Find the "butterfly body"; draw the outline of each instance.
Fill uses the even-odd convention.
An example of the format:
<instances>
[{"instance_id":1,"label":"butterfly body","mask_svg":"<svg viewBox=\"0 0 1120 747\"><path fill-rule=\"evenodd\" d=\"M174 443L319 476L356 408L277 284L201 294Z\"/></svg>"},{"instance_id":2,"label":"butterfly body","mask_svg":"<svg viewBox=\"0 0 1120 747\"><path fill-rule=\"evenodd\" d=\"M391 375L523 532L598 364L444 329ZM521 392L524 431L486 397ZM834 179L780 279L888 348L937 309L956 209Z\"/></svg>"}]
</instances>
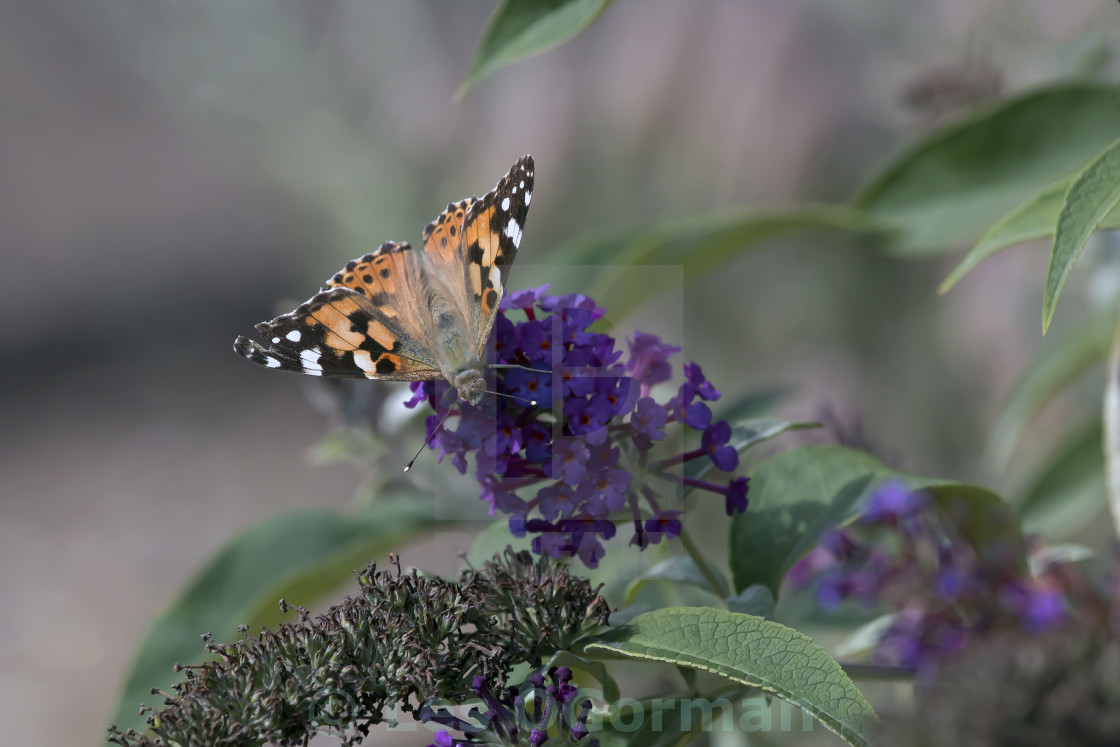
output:
<instances>
[{"instance_id":1,"label":"butterfly body","mask_svg":"<svg viewBox=\"0 0 1120 747\"><path fill-rule=\"evenodd\" d=\"M416 251L407 243L387 242L373 252L351 261L328 281L326 287L292 312L256 326L265 344L238 337L233 345L237 354L265 367L319 376L413 381L444 378L456 389L461 399L477 405L485 390L484 370L487 345L521 237L533 187L534 165L531 156L523 156L487 195L450 204L423 232L424 248Z\"/></svg>"},{"instance_id":2,"label":"butterfly body","mask_svg":"<svg viewBox=\"0 0 1120 747\"><path fill-rule=\"evenodd\" d=\"M438 365L443 376L459 392L460 398L476 406L485 389L484 364L469 340L465 321L455 307L451 299L442 293L433 291L429 297L431 319Z\"/></svg>"}]
</instances>

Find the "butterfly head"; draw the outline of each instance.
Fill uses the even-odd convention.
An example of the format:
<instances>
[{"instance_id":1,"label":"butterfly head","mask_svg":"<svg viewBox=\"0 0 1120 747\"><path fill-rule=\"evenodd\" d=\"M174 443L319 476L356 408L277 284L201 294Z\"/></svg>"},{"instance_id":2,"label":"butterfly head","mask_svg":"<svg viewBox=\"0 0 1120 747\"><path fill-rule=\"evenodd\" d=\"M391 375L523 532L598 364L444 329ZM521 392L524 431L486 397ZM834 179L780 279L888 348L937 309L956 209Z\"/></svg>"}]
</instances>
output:
<instances>
[{"instance_id":1,"label":"butterfly head","mask_svg":"<svg viewBox=\"0 0 1120 747\"><path fill-rule=\"evenodd\" d=\"M480 402L485 391L486 383L481 371L477 369L470 368L460 371L454 378L453 384L457 391L461 400L466 401L475 406Z\"/></svg>"}]
</instances>

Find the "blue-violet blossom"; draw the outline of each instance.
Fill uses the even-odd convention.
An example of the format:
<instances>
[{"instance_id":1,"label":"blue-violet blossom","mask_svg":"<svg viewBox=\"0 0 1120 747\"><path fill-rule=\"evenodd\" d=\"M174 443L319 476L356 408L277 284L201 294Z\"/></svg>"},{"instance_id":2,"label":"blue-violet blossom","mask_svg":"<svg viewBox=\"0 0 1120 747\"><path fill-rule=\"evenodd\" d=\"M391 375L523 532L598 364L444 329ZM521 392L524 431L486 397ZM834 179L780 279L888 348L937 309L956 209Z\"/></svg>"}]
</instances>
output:
<instances>
[{"instance_id":1,"label":"blue-violet blossom","mask_svg":"<svg viewBox=\"0 0 1120 747\"><path fill-rule=\"evenodd\" d=\"M975 636L1012 627L1036 634L1053 629L1069 620L1071 586L1059 566L1049 566L1033 574L996 539L981 547L967 540L963 528L924 493L912 491L897 481L878 486L868 499L855 526L829 532L816 547L792 567L786 579L794 586L814 585L819 606L831 610L849 598L870 607L883 602L896 613L875 641L871 656L874 662L927 671L943 657L960 652Z\"/></svg>"},{"instance_id":2,"label":"blue-violet blossom","mask_svg":"<svg viewBox=\"0 0 1120 747\"><path fill-rule=\"evenodd\" d=\"M485 676L474 677L473 690L485 707L472 709L472 722L462 719L441 708L426 706L421 710L420 721L436 723L446 728L439 730L428 747L464 747L481 744L526 745L530 747L547 747L578 744L582 747L598 747L600 741L590 734L587 721L592 707L591 701L580 697L580 690L572 682L574 673L567 667L551 667L544 673L534 672L520 686L495 689ZM549 736L550 725L558 733L553 737Z\"/></svg>"},{"instance_id":3,"label":"blue-violet blossom","mask_svg":"<svg viewBox=\"0 0 1120 747\"><path fill-rule=\"evenodd\" d=\"M613 337L590 329L606 312L585 295L548 296L544 287L509 293L502 301L490 346L498 396L488 396L477 406L454 400L445 381L414 382L409 408L427 401L436 412L425 420L431 444L464 475L472 456L482 499L495 511L508 515L510 529L515 536L533 535L532 550L558 558L577 557L593 568L605 552L602 543L614 536L619 519L633 523L631 543L641 548L681 534L680 507L661 506L685 487L722 495L728 516L747 509L748 478L735 478L726 485L681 474L680 464L707 458L719 471L734 472L739 460L728 422L712 420L710 405L722 396L695 362L684 365L684 382L669 402L660 403L650 396L651 388L672 378L669 359L681 349L662 342L656 335L637 332L629 343L626 362ZM666 455L666 428L673 422L700 433L700 448ZM668 498L653 487L673 486ZM512 322L514 312L526 318ZM449 413L459 418L443 422Z\"/></svg>"}]
</instances>

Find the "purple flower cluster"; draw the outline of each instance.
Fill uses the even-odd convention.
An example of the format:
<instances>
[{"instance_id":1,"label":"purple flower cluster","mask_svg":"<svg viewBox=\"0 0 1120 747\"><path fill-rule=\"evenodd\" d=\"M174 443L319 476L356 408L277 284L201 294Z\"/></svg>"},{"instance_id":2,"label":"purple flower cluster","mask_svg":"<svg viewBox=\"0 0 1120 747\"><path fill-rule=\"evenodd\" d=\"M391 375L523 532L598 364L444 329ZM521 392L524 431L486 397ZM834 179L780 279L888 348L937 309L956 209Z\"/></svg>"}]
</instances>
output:
<instances>
[{"instance_id":1,"label":"purple flower cluster","mask_svg":"<svg viewBox=\"0 0 1120 747\"><path fill-rule=\"evenodd\" d=\"M436 412L425 421L431 444L464 475L472 455L483 501L507 516L514 536L533 535L532 550L558 558L579 557L588 567L595 567L605 551L601 543L615 536L617 520L633 521L632 543L642 548L681 533L680 510L666 507L685 486L722 495L728 515L746 510L748 478L735 478L725 485L681 475L679 464L707 457L720 471L731 472L738 467L738 452L731 442L732 428L724 421L713 422L710 405L721 396L696 363L684 365L684 383L666 404L649 396L653 386L671 379L670 357L681 351L651 334L636 332L625 359L614 338L591 328L606 312L585 295L548 296L544 287L511 293L503 299L491 341L497 396L487 396L477 407L454 399L446 382L414 382L409 408L427 400ZM666 427L674 422L701 433L699 449L665 455ZM453 428L440 426L448 414L458 415ZM669 498L653 488L672 484ZM512 322L506 314L523 313L524 321Z\"/></svg>"},{"instance_id":2,"label":"purple flower cluster","mask_svg":"<svg viewBox=\"0 0 1120 747\"><path fill-rule=\"evenodd\" d=\"M599 739L589 735L587 721L591 708L590 700L579 701L580 691L572 682L573 672L567 667L551 667L546 674L534 673L519 687L511 687L495 692L485 677L475 677L472 690L482 701L486 709L471 711L476 723L463 720L447 712L426 706L421 711L421 721L438 723L462 734L459 738L446 729L441 729L427 747L462 747L479 744L528 744L532 747L541 747L546 744L579 744L585 747L598 747ZM549 735L550 724L558 733L550 743Z\"/></svg>"},{"instance_id":3,"label":"purple flower cluster","mask_svg":"<svg viewBox=\"0 0 1120 747\"><path fill-rule=\"evenodd\" d=\"M871 656L875 662L925 670L944 656L959 652L976 634L1017 627L1036 634L1053 629L1067 620L1070 598L1061 574L1047 570L1035 576L1009 558L984 557L963 537L961 531L921 493L909 491L904 485L893 481L882 485L871 495L855 528L834 530L792 568L786 578L795 586L814 585L819 606L831 610L847 599L870 605L884 604L897 612L877 640Z\"/></svg>"}]
</instances>

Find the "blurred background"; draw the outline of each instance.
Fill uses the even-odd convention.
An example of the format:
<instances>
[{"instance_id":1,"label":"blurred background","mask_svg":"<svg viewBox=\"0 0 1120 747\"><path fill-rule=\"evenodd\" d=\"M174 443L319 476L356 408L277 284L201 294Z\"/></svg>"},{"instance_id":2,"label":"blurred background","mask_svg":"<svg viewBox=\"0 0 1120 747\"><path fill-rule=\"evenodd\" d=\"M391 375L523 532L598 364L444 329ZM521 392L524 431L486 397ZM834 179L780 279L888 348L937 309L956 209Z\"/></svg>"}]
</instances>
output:
<instances>
[{"instance_id":1,"label":"blurred background","mask_svg":"<svg viewBox=\"0 0 1120 747\"><path fill-rule=\"evenodd\" d=\"M486 191L522 152L536 156L538 185L519 261L536 265L513 283L543 280L564 246L615 228L728 209L773 207L804 200L843 201L903 144L964 109L1053 79L1117 77L1108 37L1120 30L1116 7L1096 0L696 0L618 0L585 32L556 50L502 69L456 100L495 1L364 3L357 0L149 0L0 0L0 303L7 321L0 326L0 559L7 612L0 620L0 721L10 744L93 744L106 726L130 657L150 621L224 541L262 518L300 506L348 506L364 476L358 467L316 464L306 456L335 422L308 381L256 369L232 353L233 338L309 296L346 261L390 239L415 241L446 202ZM1033 459L1099 405L1102 374L1093 373L1049 407L1027 433L1008 470L986 471L979 456L999 407L1025 366L1044 348L1037 321L1048 248L1042 243L988 261L945 298L934 293L954 258L901 262L856 242L787 239L685 286L672 327L648 305L614 322L620 337L637 327L683 340L687 353L730 395L778 385L790 391L778 409L788 417L824 419L843 438L860 440L897 467L1011 489ZM1052 335L1078 323L1116 279L1104 269L1074 275ZM405 553L432 572L454 570L466 537Z\"/></svg>"}]
</instances>

